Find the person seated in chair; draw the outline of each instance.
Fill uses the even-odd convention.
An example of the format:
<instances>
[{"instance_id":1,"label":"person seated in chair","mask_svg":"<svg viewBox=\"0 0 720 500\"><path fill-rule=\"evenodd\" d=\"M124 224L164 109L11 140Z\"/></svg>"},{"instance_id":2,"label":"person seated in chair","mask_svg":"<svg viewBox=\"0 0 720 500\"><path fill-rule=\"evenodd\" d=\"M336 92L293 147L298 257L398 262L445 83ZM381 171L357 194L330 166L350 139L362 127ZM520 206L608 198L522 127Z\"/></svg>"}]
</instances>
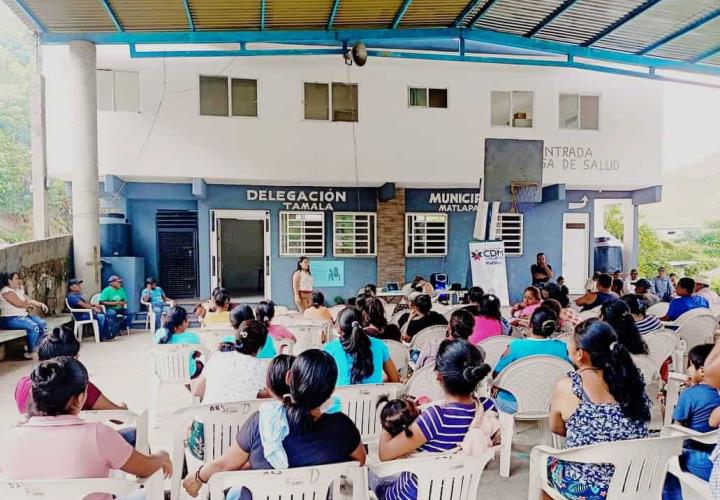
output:
<instances>
[{"instance_id":1,"label":"person seated in chair","mask_svg":"<svg viewBox=\"0 0 720 500\"><path fill-rule=\"evenodd\" d=\"M587 293L575 301L576 305L580 307L582 311L588 311L603 305L606 302L617 299L617 297L611 290L613 279L609 274L599 274L597 281L597 291Z\"/></svg>"},{"instance_id":2,"label":"person seated in chair","mask_svg":"<svg viewBox=\"0 0 720 500\"><path fill-rule=\"evenodd\" d=\"M652 285L650 281L641 277L634 285L635 295L640 296L645 302L648 308L660 302L659 298L652 292Z\"/></svg>"},{"instance_id":3,"label":"person seated in chair","mask_svg":"<svg viewBox=\"0 0 720 500\"><path fill-rule=\"evenodd\" d=\"M81 288L83 280L77 279L70 279L68 282L68 289L67 300L68 306L72 309L84 309L91 310L91 313L72 313L74 321L82 321L91 319L87 316L92 315L92 319L95 319L98 324L99 335L101 340L108 340L113 338L114 336L102 306L92 304L83 296Z\"/></svg>"},{"instance_id":4,"label":"person seated in chair","mask_svg":"<svg viewBox=\"0 0 720 500\"><path fill-rule=\"evenodd\" d=\"M695 282L692 278L684 277L678 281L676 292L678 297L672 300L667 313L661 320L666 321L674 321L688 311L699 308L705 308L709 309L709 304L706 298L694 294L695 286Z\"/></svg>"},{"instance_id":5,"label":"person seated in chair","mask_svg":"<svg viewBox=\"0 0 720 500\"><path fill-rule=\"evenodd\" d=\"M155 331L161 327L162 314L166 307L174 307L174 301L168 298L161 287L157 286L155 279L149 276L146 281L146 286L141 295L141 303L145 304L148 308L148 313L151 307L154 313L155 325Z\"/></svg>"},{"instance_id":6,"label":"person seated in chair","mask_svg":"<svg viewBox=\"0 0 720 500\"><path fill-rule=\"evenodd\" d=\"M104 305L107 317L110 322L113 333L113 337L123 330L129 329L132 322L132 313L127 309L128 301L127 295L122 285L123 279L116 275L112 275L108 280L108 286L102 290L99 300L102 305Z\"/></svg>"}]
</instances>

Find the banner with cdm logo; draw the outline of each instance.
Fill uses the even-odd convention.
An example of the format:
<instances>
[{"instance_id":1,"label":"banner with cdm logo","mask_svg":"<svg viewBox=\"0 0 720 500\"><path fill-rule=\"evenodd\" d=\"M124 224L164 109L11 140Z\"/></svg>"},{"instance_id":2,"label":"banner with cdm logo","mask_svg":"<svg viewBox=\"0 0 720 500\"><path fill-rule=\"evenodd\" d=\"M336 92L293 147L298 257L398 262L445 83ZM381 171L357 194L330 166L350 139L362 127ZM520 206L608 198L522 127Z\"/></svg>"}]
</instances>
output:
<instances>
[{"instance_id":1,"label":"banner with cdm logo","mask_svg":"<svg viewBox=\"0 0 720 500\"><path fill-rule=\"evenodd\" d=\"M486 294L492 294L497 296L501 300L501 305L505 306L509 306L509 298L504 244L501 240L492 242L473 242L469 243L469 249L473 286L480 286Z\"/></svg>"}]
</instances>

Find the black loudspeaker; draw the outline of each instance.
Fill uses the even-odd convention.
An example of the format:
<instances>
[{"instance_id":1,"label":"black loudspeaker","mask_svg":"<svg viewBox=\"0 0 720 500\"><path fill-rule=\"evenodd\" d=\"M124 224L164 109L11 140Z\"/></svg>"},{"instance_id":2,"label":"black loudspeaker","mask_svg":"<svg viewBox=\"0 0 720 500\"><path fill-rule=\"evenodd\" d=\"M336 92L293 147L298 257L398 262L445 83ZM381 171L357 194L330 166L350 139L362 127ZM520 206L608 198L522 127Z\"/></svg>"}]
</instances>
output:
<instances>
[{"instance_id":1,"label":"black loudspeaker","mask_svg":"<svg viewBox=\"0 0 720 500\"><path fill-rule=\"evenodd\" d=\"M435 290L443 290L447 288L448 279L446 274L442 273L432 273L430 276L430 280L432 285Z\"/></svg>"},{"instance_id":2,"label":"black loudspeaker","mask_svg":"<svg viewBox=\"0 0 720 500\"><path fill-rule=\"evenodd\" d=\"M378 188L377 195L379 201L384 202L392 200L395 196L395 183L386 183Z\"/></svg>"}]
</instances>

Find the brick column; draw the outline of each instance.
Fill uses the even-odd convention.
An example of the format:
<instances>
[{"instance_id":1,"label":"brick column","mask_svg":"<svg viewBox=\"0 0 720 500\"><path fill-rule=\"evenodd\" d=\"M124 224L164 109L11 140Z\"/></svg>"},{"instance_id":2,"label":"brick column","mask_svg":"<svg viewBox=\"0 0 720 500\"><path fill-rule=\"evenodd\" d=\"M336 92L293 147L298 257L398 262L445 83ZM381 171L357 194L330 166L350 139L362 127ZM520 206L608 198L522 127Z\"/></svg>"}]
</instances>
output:
<instances>
[{"instance_id":1,"label":"brick column","mask_svg":"<svg viewBox=\"0 0 720 500\"><path fill-rule=\"evenodd\" d=\"M405 189L397 187L395 191L395 198L386 202L378 201L377 248L377 287L383 286L387 282L398 282L402 285L405 281L405 244L404 240L405 234Z\"/></svg>"}]
</instances>

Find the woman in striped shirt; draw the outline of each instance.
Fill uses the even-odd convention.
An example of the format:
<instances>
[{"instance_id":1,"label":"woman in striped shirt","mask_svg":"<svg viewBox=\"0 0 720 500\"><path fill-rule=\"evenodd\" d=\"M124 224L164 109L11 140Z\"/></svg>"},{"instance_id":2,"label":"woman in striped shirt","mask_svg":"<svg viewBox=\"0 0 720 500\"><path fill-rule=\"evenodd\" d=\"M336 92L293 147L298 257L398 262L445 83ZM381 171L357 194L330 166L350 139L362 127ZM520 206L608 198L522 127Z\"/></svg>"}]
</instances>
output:
<instances>
[{"instance_id":1,"label":"woman in striped shirt","mask_svg":"<svg viewBox=\"0 0 720 500\"><path fill-rule=\"evenodd\" d=\"M663 328L663 324L655 315L647 314L647 304L643 297L639 295L629 294L631 295L625 295L622 300L628 305L630 312L641 335L643 335Z\"/></svg>"},{"instance_id":2,"label":"woman in striped shirt","mask_svg":"<svg viewBox=\"0 0 720 500\"><path fill-rule=\"evenodd\" d=\"M422 412L415 422L409 427L409 432L402 432L392 437L386 430L381 434L379 446L379 456L381 461L390 461L415 452L443 453L452 450L461 444L475 415L477 401L471 396L476 387L490 372L491 368L485 363L481 351L475 346L463 340L445 340L440 345L436 358L435 369L445 394L443 404L431 406ZM417 479L411 472L402 472L399 477L388 480L379 480L375 490L380 500L417 500Z\"/></svg>"}]
</instances>

